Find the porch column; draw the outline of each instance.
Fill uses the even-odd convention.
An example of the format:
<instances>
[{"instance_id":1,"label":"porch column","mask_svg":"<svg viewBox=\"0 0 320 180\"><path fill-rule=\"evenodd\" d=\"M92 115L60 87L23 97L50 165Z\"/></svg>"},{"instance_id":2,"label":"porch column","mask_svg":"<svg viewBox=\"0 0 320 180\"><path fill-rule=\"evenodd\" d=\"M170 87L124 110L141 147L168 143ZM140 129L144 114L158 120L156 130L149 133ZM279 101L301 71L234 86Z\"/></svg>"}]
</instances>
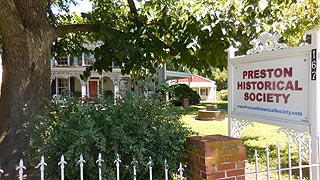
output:
<instances>
[{"instance_id":1,"label":"porch column","mask_svg":"<svg viewBox=\"0 0 320 180\"><path fill-rule=\"evenodd\" d=\"M115 100L119 97L120 93L120 89L119 85L120 87L119 81L120 83L120 76L118 75L114 75L109 78L113 81L114 89L113 94L114 92L114 100L117 101Z\"/></svg>"},{"instance_id":2,"label":"porch column","mask_svg":"<svg viewBox=\"0 0 320 180\"><path fill-rule=\"evenodd\" d=\"M82 80L80 80L81 86L81 97L83 97L87 96L87 87L86 89L87 85L87 82Z\"/></svg>"},{"instance_id":3,"label":"porch column","mask_svg":"<svg viewBox=\"0 0 320 180\"><path fill-rule=\"evenodd\" d=\"M50 86L52 84L53 80L55 80L57 76L56 75L55 73L51 72L50 81Z\"/></svg>"}]
</instances>

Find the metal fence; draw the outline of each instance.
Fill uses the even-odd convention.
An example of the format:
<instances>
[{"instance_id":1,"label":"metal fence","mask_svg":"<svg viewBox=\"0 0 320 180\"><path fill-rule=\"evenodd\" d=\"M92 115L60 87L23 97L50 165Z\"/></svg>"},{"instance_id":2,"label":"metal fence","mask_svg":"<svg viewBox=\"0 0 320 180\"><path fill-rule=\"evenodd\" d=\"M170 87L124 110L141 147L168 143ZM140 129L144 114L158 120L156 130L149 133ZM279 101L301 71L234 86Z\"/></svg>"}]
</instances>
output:
<instances>
[{"instance_id":1,"label":"metal fence","mask_svg":"<svg viewBox=\"0 0 320 180\"><path fill-rule=\"evenodd\" d=\"M293 166L292 149L292 144L290 141L290 137L288 137L287 146L287 157L281 157L281 150L283 150L278 143L275 149L276 149L276 157L270 157L270 149L268 145L266 146L265 151L265 161L266 159L265 169L259 167L259 162L260 156L256 149L253 156L255 161L255 165L253 169L251 168L250 172L246 172L245 176L248 179L268 179L266 180L273 179L287 179L291 180L293 179L297 179L301 180L307 178L310 180L315 179L320 179L320 177L313 178L313 170L320 167L320 164L316 163L317 164L312 164L311 157L311 139L307 137L307 144L303 142L306 142L302 138L298 138L294 141L297 147L298 158L298 162ZM273 163L278 167L272 169L270 163L271 160L277 161ZM284 161L288 163L282 167ZM297 173L293 173L294 170Z\"/></svg>"},{"instance_id":2,"label":"metal fence","mask_svg":"<svg viewBox=\"0 0 320 180\"><path fill-rule=\"evenodd\" d=\"M105 162L104 161L100 152L96 161L97 167L97 172L99 179L100 180L102 180L103 173L102 170L102 162ZM58 166L60 167L60 173L61 175L59 179L64 180L65 176L65 167L67 163L63 155L62 155L60 159L60 162L58 162ZM45 179L45 168L47 164L43 155L41 158L39 165L38 163L38 167L40 171L40 179L43 180ZM80 180L84 180L84 176L83 174L86 161L85 160L82 154L81 154L78 161L80 172ZM20 159L19 164L19 166L15 169L19 172L18 173L19 180L23 180L24 172L26 168L22 159ZM120 168L121 160L118 154L114 162L116 170L116 180L120 180ZM137 162L133 157L133 159L131 163L133 172L133 179L136 180L137 176L137 172L136 169L138 164L138 160ZM152 160L150 156L147 164L149 171L149 180L153 180L152 167ZM164 164L164 174L165 180L169 179L168 171L169 173L167 162L165 159ZM179 180L183 180L183 176L184 170L181 163L180 163L179 168L177 171L179 176ZM0 168L0 178L1 180L1 176L5 173L5 170Z\"/></svg>"}]
</instances>

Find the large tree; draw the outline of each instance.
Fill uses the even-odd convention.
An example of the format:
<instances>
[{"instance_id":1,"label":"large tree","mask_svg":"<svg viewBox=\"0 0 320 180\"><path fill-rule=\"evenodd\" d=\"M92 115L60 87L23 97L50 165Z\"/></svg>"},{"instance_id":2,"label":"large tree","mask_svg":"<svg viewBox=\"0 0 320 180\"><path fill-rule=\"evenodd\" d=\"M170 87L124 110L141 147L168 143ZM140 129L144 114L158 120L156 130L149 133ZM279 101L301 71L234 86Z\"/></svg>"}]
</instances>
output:
<instances>
[{"instance_id":1,"label":"large tree","mask_svg":"<svg viewBox=\"0 0 320 180\"><path fill-rule=\"evenodd\" d=\"M274 27L273 32L278 31L293 34L312 27L311 22L320 20L318 16L309 17L307 13L318 13L319 4L315 1L304 1L309 6L303 6L288 0L280 4L270 1L266 1L270 6L261 6L258 1L232 1L224 0L218 1L196 0L162 0L141 2L141 8L137 8L134 0L90 0L93 4L93 12L85 13L81 17L68 13L68 6L76 0L0 0L0 42L2 49L3 76L0 103L0 166L9 168L7 179L13 179L14 164L22 157L28 141L27 131L20 131L22 124L36 114L40 113L44 103L43 98L50 99L50 59L53 51L59 54L76 54L81 51L87 51L81 47L84 39L95 41L100 39L105 44L93 51L98 60L89 70L111 70L112 62L121 62L123 73L131 73L134 77L144 75L147 68L154 72L153 65L156 61L161 64L168 62L175 68L182 66L196 69L203 73L210 73L211 66L220 67L226 66L226 54L223 50L240 42L245 50L252 35L259 34L263 29L267 30L269 26ZM60 14L52 12L53 7L65 12ZM290 18L294 11L296 15Z\"/></svg>"},{"instance_id":2,"label":"large tree","mask_svg":"<svg viewBox=\"0 0 320 180\"><path fill-rule=\"evenodd\" d=\"M51 12L53 7L68 12L68 7L75 0L0 0L0 34L2 45L3 75L0 104L0 166L6 168L6 178L11 179L15 176L14 166L23 155L23 151L26 149L28 141L28 131L21 131L23 123L36 114L41 113L45 102L43 99L50 99L50 58L52 54L51 50L60 53L75 53L82 50L82 41L85 36L90 40L102 40L105 44L93 52L99 60L92 68L98 71L111 69L112 61L121 62L126 65L122 67L123 73L130 73L134 76L142 76L146 68L153 70L153 64L157 62L162 63L175 56L175 64L182 64L200 69L208 65L204 63L199 63L190 44L197 40L186 32L195 31L194 27L190 27L188 23L195 17L185 15L190 9L176 11L178 14L172 15L172 8L176 8L174 1L160 1L150 2L141 9L137 9L133 0L93 0L93 12L85 14L80 18L68 13L60 14ZM181 1L180 6L189 7L188 3ZM183 19L171 19L179 16ZM179 57L184 58L182 62Z\"/></svg>"}]
</instances>

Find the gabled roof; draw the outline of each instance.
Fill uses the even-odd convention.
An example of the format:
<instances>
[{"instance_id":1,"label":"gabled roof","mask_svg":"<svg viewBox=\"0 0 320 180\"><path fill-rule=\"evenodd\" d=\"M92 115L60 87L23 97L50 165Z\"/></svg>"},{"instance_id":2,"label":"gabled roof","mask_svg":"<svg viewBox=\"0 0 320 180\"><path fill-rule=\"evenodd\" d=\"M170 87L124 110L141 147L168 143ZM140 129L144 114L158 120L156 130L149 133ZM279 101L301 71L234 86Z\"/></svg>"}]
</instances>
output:
<instances>
[{"instance_id":1,"label":"gabled roof","mask_svg":"<svg viewBox=\"0 0 320 180\"><path fill-rule=\"evenodd\" d=\"M190 82L188 83L195 82L216 82L214 81L209 79L198 75L193 74L191 77L187 78L185 78L177 79L176 82Z\"/></svg>"}]
</instances>

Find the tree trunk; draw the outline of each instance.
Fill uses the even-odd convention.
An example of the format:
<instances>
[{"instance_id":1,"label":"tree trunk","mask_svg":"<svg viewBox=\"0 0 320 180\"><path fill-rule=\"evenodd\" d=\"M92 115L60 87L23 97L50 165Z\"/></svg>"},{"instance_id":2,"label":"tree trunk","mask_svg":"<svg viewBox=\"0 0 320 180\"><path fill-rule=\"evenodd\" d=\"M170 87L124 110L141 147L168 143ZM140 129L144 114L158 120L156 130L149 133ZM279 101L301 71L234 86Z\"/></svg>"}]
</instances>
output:
<instances>
[{"instance_id":1,"label":"tree trunk","mask_svg":"<svg viewBox=\"0 0 320 180\"><path fill-rule=\"evenodd\" d=\"M52 44L57 37L72 32L95 32L100 28L96 25L69 25L57 27L53 27L48 16L48 9L53 1L17 0L0 0L0 37L2 44L3 53L2 58L3 71L0 102L0 169L5 170L5 175L1 177L1 180L8 179L16 179L18 173L16 169L20 159L27 160L23 152L26 150L29 142L28 131L22 131L23 124L30 121L34 115L41 113L45 103L44 99L50 100L50 55ZM26 169L32 169L29 165Z\"/></svg>"},{"instance_id":2,"label":"tree trunk","mask_svg":"<svg viewBox=\"0 0 320 180\"><path fill-rule=\"evenodd\" d=\"M20 36L15 36L3 37L4 42L3 47L3 78L1 90L0 107L0 167L6 172L5 179L15 179L17 174L15 169L18 164L20 159L26 160L26 158L23 154L27 147L28 141L28 131L21 131L23 123L29 120L38 112L40 112L44 102L43 98L50 99L50 53L52 42L52 36L48 31L37 34L26 31L23 33L19 33ZM23 110L26 106L26 115Z\"/></svg>"},{"instance_id":3,"label":"tree trunk","mask_svg":"<svg viewBox=\"0 0 320 180\"><path fill-rule=\"evenodd\" d=\"M2 58L3 71L0 102L0 167L6 172L0 179L16 179L17 175L16 167L21 159L27 160L23 153L26 150L28 142L28 131L22 131L23 123L29 121L36 113L40 112L43 105L42 98L49 98L50 92L50 52L53 40L55 39L54 30L49 24L46 11L47 9L47 1L7 0L0 0L0 37L1 35L3 53ZM27 107L26 114L22 110ZM32 169L28 165L26 169Z\"/></svg>"}]
</instances>

